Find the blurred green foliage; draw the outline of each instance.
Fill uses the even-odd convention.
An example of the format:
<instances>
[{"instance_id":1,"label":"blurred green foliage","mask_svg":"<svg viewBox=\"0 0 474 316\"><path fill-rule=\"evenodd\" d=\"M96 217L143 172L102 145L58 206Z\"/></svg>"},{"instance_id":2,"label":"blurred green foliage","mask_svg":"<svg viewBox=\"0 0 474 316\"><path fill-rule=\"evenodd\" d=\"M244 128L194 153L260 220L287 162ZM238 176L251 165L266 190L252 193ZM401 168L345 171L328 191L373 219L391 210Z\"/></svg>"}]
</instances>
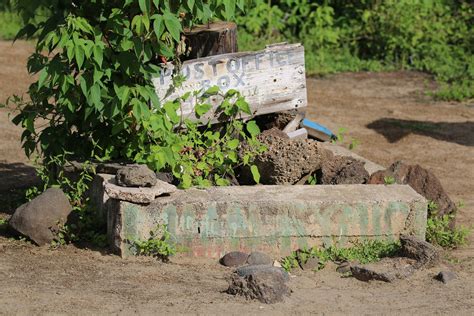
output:
<instances>
[{"instance_id":1,"label":"blurred green foliage","mask_svg":"<svg viewBox=\"0 0 474 316\"><path fill-rule=\"evenodd\" d=\"M449 0L388 0L384 1L372 0L351 1L335 0L254 0L254 5L248 7L247 13L238 17L239 29L239 47L243 50L262 48L264 43L285 41L292 42L301 42L305 45L307 73L320 75L346 71L376 71L400 69L419 70L432 74L440 84L440 88L435 95L441 99L458 100L474 98L474 27L474 6L471 1Z\"/></svg>"}]
</instances>

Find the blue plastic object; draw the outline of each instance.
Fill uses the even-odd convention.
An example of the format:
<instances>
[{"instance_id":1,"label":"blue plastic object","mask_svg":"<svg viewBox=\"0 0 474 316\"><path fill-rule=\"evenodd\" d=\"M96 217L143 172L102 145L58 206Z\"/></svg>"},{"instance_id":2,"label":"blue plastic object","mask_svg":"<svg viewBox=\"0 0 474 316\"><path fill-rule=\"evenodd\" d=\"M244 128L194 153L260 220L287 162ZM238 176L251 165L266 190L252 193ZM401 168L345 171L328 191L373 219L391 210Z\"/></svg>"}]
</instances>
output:
<instances>
[{"instance_id":1,"label":"blue plastic object","mask_svg":"<svg viewBox=\"0 0 474 316\"><path fill-rule=\"evenodd\" d=\"M321 133L325 135L330 139L332 139L336 137L334 133L324 126L305 118L302 122L302 127L306 128L307 129L309 134L311 135L311 130L317 131L316 132L316 134L321 135ZM319 138L321 138L316 135L314 135L315 137Z\"/></svg>"}]
</instances>

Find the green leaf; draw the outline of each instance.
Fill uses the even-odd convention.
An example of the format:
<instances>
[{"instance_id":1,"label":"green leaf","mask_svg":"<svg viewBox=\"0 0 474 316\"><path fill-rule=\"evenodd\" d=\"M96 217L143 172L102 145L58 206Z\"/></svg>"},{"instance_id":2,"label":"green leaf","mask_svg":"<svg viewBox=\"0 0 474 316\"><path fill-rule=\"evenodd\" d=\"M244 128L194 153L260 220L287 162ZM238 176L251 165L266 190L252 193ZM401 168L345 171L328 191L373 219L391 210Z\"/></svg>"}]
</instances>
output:
<instances>
[{"instance_id":1,"label":"green leaf","mask_svg":"<svg viewBox=\"0 0 474 316\"><path fill-rule=\"evenodd\" d=\"M135 30L136 33L140 35L142 32L142 17L141 15L137 15L132 19L131 28Z\"/></svg>"},{"instance_id":2,"label":"green leaf","mask_svg":"<svg viewBox=\"0 0 474 316\"><path fill-rule=\"evenodd\" d=\"M249 132L252 137L254 137L260 134L260 130L258 126L255 121L249 121L246 126L247 131Z\"/></svg>"},{"instance_id":3,"label":"green leaf","mask_svg":"<svg viewBox=\"0 0 474 316\"><path fill-rule=\"evenodd\" d=\"M103 50L99 45L95 45L93 48L93 54L95 62L100 66L98 67L102 67L103 57Z\"/></svg>"},{"instance_id":4,"label":"green leaf","mask_svg":"<svg viewBox=\"0 0 474 316\"><path fill-rule=\"evenodd\" d=\"M161 36L163 33L165 28L163 16L161 15L154 15L155 18L154 21L153 25L155 34L157 38L161 38Z\"/></svg>"},{"instance_id":5,"label":"green leaf","mask_svg":"<svg viewBox=\"0 0 474 316\"><path fill-rule=\"evenodd\" d=\"M230 140L227 144L227 145L229 148L229 149L233 150L237 148L239 144L239 140L237 139L234 139Z\"/></svg>"},{"instance_id":6,"label":"green leaf","mask_svg":"<svg viewBox=\"0 0 474 316\"><path fill-rule=\"evenodd\" d=\"M206 104L200 104L196 105L195 110L195 112L198 118L207 113L212 107L210 104L204 103Z\"/></svg>"},{"instance_id":7,"label":"green leaf","mask_svg":"<svg viewBox=\"0 0 474 316\"><path fill-rule=\"evenodd\" d=\"M100 87L98 83L97 83L93 85L90 90L90 96L91 102L95 105L99 105L101 100L101 91Z\"/></svg>"},{"instance_id":8,"label":"green leaf","mask_svg":"<svg viewBox=\"0 0 474 316\"><path fill-rule=\"evenodd\" d=\"M79 69L82 67L84 60L84 51L82 47L79 45L77 44L76 43L74 48L76 61Z\"/></svg>"},{"instance_id":9,"label":"green leaf","mask_svg":"<svg viewBox=\"0 0 474 316\"><path fill-rule=\"evenodd\" d=\"M180 42L181 38L181 34L182 28L181 24L178 18L173 14L169 12L165 12L163 16L166 28L170 33L173 38L176 42Z\"/></svg>"},{"instance_id":10,"label":"green leaf","mask_svg":"<svg viewBox=\"0 0 474 316\"><path fill-rule=\"evenodd\" d=\"M161 9L160 4L160 0L153 0L153 2L155 6L157 9Z\"/></svg>"},{"instance_id":11,"label":"green leaf","mask_svg":"<svg viewBox=\"0 0 474 316\"><path fill-rule=\"evenodd\" d=\"M204 94L207 95L213 95L217 94L220 90L221 89L217 86L213 86L211 87L207 90L206 90Z\"/></svg>"},{"instance_id":12,"label":"green leaf","mask_svg":"<svg viewBox=\"0 0 474 316\"><path fill-rule=\"evenodd\" d=\"M251 115L252 113L250 109L249 105L245 100L245 99L241 97L237 99L236 104L240 110L247 114Z\"/></svg>"},{"instance_id":13,"label":"green leaf","mask_svg":"<svg viewBox=\"0 0 474 316\"><path fill-rule=\"evenodd\" d=\"M39 77L38 84L38 89L39 89L43 86L45 82L48 77L48 69L46 66L41 72Z\"/></svg>"},{"instance_id":14,"label":"green leaf","mask_svg":"<svg viewBox=\"0 0 474 316\"><path fill-rule=\"evenodd\" d=\"M122 93L120 97L121 99L121 105L123 106L128 102L130 93L130 88L128 86L124 86L122 89Z\"/></svg>"},{"instance_id":15,"label":"green leaf","mask_svg":"<svg viewBox=\"0 0 474 316\"><path fill-rule=\"evenodd\" d=\"M253 178L256 183L259 183L260 181L260 174L257 166L256 165L252 165L250 169L251 169L251 171Z\"/></svg>"},{"instance_id":16,"label":"green leaf","mask_svg":"<svg viewBox=\"0 0 474 316\"><path fill-rule=\"evenodd\" d=\"M219 177L215 179L216 185L221 186L228 186L229 184L229 180L225 179Z\"/></svg>"},{"instance_id":17,"label":"green leaf","mask_svg":"<svg viewBox=\"0 0 474 316\"><path fill-rule=\"evenodd\" d=\"M141 10L145 15L149 15L150 11L150 0L139 0L139 6Z\"/></svg>"},{"instance_id":18,"label":"green leaf","mask_svg":"<svg viewBox=\"0 0 474 316\"><path fill-rule=\"evenodd\" d=\"M232 20L234 18L235 14L235 10L236 4L235 0L224 0L225 14L224 14L226 19L228 20Z\"/></svg>"},{"instance_id":19,"label":"green leaf","mask_svg":"<svg viewBox=\"0 0 474 316\"><path fill-rule=\"evenodd\" d=\"M195 3L195 0L187 0L187 4L189 9L192 11Z\"/></svg>"}]
</instances>

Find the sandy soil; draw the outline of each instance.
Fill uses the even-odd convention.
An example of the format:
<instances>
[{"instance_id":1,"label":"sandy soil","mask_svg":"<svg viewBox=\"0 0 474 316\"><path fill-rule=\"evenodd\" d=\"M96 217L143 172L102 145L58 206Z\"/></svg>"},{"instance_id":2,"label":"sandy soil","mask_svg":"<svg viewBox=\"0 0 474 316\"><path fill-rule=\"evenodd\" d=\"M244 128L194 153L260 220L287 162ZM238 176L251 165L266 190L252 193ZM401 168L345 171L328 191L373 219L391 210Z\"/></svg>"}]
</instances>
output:
<instances>
[{"instance_id":1,"label":"sandy soil","mask_svg":"<svg viewBox=\"0 0 474 316\"><path fill-rule=\"evenodd\" d=\"M27 243L0 236L0 314L158 314L330 314L444 314L469 315L474 313L474 244L446 254L448 260L440 266L419 272L409 279L391 284L379 282L364 283L351 278L342 277L330 266L320 272L297 272L289 283L293 294L282 303L267 305L232 297L224 293L231 271L210 260L174 257L171 264L163 264L147 258L121 259L106 252L69 246L56 250L39 248ZM438 176L453 200L466 204L459 212L458 223L470 226L474 221L474 103L437 102L424 94L425 87L434 85L427 76L417 72L342 74L321 79L308 79L309 116L335 131L342 127L347 128L345 144L353 138L361 142L354 151L385 166L398 159L420 164L434 172ZM7 109L0 109L0 201L6 201L12 188L24 186L31 182L32 169L22 152L19 140L21 130L9 123ZM28 43L18 42L14 46L6 42L0 42L0 102L13 93L21 93L26 90L30 80L24 66L32 47ZM433 276L445 267L458 273L458 279L446 285L434 280ZM0 208L0 217L8 218L12 205L2 204Z\"/></svg>"}]
</instances>

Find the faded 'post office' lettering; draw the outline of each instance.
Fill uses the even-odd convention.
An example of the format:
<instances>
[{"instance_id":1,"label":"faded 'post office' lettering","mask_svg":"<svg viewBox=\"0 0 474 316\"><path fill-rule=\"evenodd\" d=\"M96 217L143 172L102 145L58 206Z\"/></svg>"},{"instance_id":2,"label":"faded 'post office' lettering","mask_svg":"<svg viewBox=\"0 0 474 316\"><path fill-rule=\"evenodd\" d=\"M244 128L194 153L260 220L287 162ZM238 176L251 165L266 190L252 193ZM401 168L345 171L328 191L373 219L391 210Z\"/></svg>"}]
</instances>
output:
<instances>
[{"instance_id":1,"label":"faded 'post office' lettering","mask_svg":"<svg viewBox=\"0 0 474 316\"><path fill-rule=\"evenodd\" d=\"M246 98L256 115L291 109L307 106L306 89L304 62L304 48L299 44L274 46L258 52L234 53L208 57L187 61L182 65L181 74L187 79L182 87L170 96L166 96L172 81L173 65L169 64L163 68L159 77L154 79L154 83L158 96L164 100L171 100L189 91L204 91L213 86L218 86L224 92L230 89L239 90ZM194 111L194 100L189 100L184 106L181 114L193 119Z\"/></svg>"}]
</instances>

